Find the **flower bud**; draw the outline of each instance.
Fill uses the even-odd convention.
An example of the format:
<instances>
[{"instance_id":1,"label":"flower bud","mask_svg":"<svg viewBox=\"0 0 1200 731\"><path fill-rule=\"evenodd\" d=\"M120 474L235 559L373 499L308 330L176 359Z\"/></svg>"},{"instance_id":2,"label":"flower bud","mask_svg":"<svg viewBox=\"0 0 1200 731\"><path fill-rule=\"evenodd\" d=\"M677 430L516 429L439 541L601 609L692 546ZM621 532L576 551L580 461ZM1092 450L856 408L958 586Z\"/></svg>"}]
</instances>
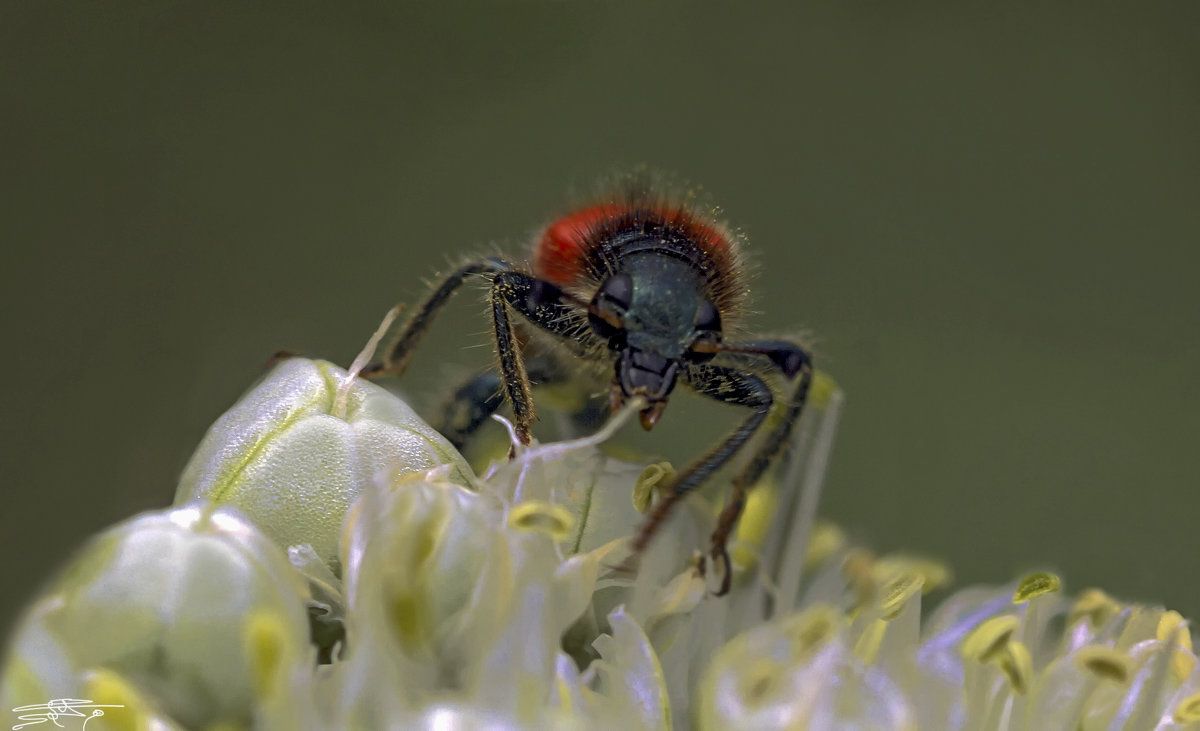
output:
<instances>
[{"instance_id":1,"label":"flower bud","mask_svg":"<svg viewBox=\"0 0 1200 731\"><path fill-rule=\"evenodd\" d=\"M223 722L238 724L250 722L257 710L293 693L295 683L313 662L305 607L305 585L289 565L282 551L234 510L195 504L163 512L143 514L110 529L93 540L33 607L16 634L3 686L48 693L48 697L8 698L21 705L58 698L90 698L82 693L99 693L86 678L107 677L104 688L129 687L115 696L147 699L124 704L128 718L151 716L148 702L188 728ZM121 710L111 709L110 716L119 723Z\"/></svg>"},{"instance_id":2,"label":"flower bud","mask_svg":"<svg viewBox=\"0 0 1200 731\"><path fill-rule=\"evenodd\" d=\"M380 475L389 485L401 476L445 465L447 478L464 486L472 483L471 471L456 450L399 398L371 382L356 378L347 384L347 372L327 362L293 358L280 363L212 426L185 468L174 499L177 505L200 497L237 507L282 548L306 543L338 574L338 546L343 518L353 500Z\"/></svg>"}]
</instances>

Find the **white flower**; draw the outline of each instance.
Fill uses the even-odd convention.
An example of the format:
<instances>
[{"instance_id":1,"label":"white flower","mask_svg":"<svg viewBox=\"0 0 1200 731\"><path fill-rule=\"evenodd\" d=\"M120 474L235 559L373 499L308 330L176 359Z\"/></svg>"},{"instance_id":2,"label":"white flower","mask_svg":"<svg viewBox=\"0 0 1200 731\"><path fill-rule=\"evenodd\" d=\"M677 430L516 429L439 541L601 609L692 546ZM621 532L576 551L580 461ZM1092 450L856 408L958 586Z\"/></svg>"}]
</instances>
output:
<instances>
[{"instance_id":1,"label":"white flower","mask_svg":"<svg viewBox=\"0 0 1200 731\"><path fill-rule=\"evenodd\" d=\"M1 695L8 708L61 698L100 698L132 708L143 718L172 719L185 727L196 727L224 720L249 724L265 701L293 692L292 682L304 683L314 658L304 604L308 589L279 549L234 511L198 504L135 517L97 536L28 612L16 636Z\"/></svg>"},{"instance_id":2,"label":"white flower","mask_svg":"<svg viewBox=\"0 0 1200 731\"><path fill-rule=\"evenodd\" d=\"M718 509L699 496L687 500L656 537L635 578L616 569L628 555L627 540L670 467L620 462L596 449L623 417L588 439L531 447L475 479L457 454L395 397L326 363L294 359L275 370L211 430L187 469L178 496L199 501L127 522L99 538L26 614L4 671L3 698L15 706L51 697L105 698L127 706L122 722L286 729L358 728L806 729L1200 729L1200 676L1187 623L1173 611L1119 603L1094 589L1069 600L1051 574L1035 574L1014 585L960 590L922 621L922 595L949 580L938 562L903 556L874 556L814 517L841 398L830 380L818 377L788 466L755 490L732 547L736 572L729 596L712 596L716 578L699 559Z\"/></svg>"}]
</instances>

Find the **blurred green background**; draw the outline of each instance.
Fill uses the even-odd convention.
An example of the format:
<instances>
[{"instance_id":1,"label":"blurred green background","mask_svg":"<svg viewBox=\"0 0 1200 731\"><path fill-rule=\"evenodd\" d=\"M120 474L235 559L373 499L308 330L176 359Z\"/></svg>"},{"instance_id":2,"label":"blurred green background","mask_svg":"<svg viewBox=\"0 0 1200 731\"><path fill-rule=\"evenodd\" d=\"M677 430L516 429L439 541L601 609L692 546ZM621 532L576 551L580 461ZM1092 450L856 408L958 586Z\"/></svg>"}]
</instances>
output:
<instances>
[{"instance_id":1,"label":"blurred green background","mask_svg":"<svg viewBox=\"0 0 1200 731\"><path fill-rule=\"evenodd\" d=\"M1003 581L1036 566L1062 571L1071 590L1099 583L1121 597L1158 600L1200 617L1195 557L1200 555L1200 60L1200 4L1179 1L1108 11L1084 4L1017 11L979 3L947 12L907 3L801 5L592 3L394 4L6 3L0 14L4 383L1 628L84 536L135 512L167 504L183 464L208 425L256 378L273 350L293 348L348 363L389 305L421 295L422 281L451 259L496 244L518 252L536 228L612 170L643 163L699 183L750 236L762 330L813 330L820 363L848 393L823 511L879 550L910 549L950 559L962 582ZM420 356L407 386L422 395L489 358L479 297L462 297ZM678 398L648 443L683 461L700 442L689 422L714 435L741 415Z\"/></svg>"}]
</instances>

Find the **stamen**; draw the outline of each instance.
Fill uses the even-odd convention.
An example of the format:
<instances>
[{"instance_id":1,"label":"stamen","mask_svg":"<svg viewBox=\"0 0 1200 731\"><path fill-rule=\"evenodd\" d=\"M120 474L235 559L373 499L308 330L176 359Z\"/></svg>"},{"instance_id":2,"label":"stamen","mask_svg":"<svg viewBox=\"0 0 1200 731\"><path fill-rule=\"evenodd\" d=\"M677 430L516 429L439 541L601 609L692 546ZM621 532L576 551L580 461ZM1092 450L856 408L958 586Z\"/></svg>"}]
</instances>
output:
<instances>
[{"instance_id":1,"label":"stamen","mask_svg":"<svg viewBox=\"0 0 1200 731\"><path fill-rule=\"evenodd\" d=\"M1061 587L1061 581L1059 577L1051 573L1045 572L1036 572L1025 577L1020 583L1013 597L1013 604L1019 604L1027 602L1040 595L1059 591Z\"/></svg>"},{"instance_id":2,"label":"stamen","mask_svg":"<svg viewBox=\"0 0 1200 731\"><path fill-rule=\"evenodd\" d=\"M991 661L1008 645L1019 626L1019 621L1017 617L1010 615L1003 615L986 620L977 627L968 635L961 648L961 654L964 659L977 661L983 663Z\"/></svg>"},{"instance_id":3,"label":"stamen","mask_svg":"<svg viewBox=\"0 0 1200 731\"><path fill-rule=\"evenodd\" d=\"M563 541L570 537L574 522L572 514L563 507L538 500L529 500L514 506L509 513L508 525L516 530L547 535L556 541Z\"/></svg>"},{"instance_id":4,"label":"stamen","mask_svg":"<svg viewBox=\"0 0 1200 731\"><path fill-rule=\"evenodd\" d=\"M1127 683L1132 671L1132 659L1127 655L1111 648L1096 646L1091 646L1080 649L1075 655L1074 661L1078 667L1100 678L1123 684Z\"/></svg>"},{"instance_id":5,"label":"stamen","mask_svg":"<svg viewBox=\"0 0 1200 731\"><path fill-rule=\"evenodd\" d=\"M1108 623L1108 621L1120 611L1120 605L1100 589L1090 588L1081 593L1068 614L1067 625L1072 626L1081 619L1086 618L1093 628L1098 628Z\"/></svg>"},{"instance_id":6,"label":"stamen","mask_svg":"<svg viewBox=\"0 0 1200 731\"><path fill-rule=\"evenodd\" d=\"M673 466L667 460L646 466L635 480L632 499L635 509L642 514L646 513L653 501L653 496L655 491L668 483L675 473Z\"/></svg>"},{"instance_id":7,"label":"stamen","mask_svg":"<svg viewBox=\"0 0 1200 731\"><path fill-rule=\"evenodd\" d=\"M1013 691L1019 695L1024 695L1030 688L1033 676L1033 669L1031 656L1025 645L1017 640L1007 644L1004 651L997 659L999 667L1008 679Z\"/></svg>"},{"instance_id":8,"label":"stamen","mask_svg":"<svg viewBox=\"0 0 1200 731\"><path fill-rule=\"evenodd\" d=\"M1200 691L1184 699L1177 705L1173 715L1173 720L1177 723L1187 723L1200 721Z\"/></svg>"}]
</instances>

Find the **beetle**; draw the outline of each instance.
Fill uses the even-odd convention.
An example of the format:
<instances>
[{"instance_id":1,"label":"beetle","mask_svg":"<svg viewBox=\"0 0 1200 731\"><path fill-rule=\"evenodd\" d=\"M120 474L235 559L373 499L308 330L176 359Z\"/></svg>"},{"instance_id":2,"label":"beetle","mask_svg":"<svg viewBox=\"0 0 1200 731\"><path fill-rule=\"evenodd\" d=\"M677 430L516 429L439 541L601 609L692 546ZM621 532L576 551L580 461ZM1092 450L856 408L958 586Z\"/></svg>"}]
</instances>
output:
<instances>
[{"instance_id":1,"label":"beetle","mask_svg":"<svg viewBox=\"0 0 1200 731\"><path fill-rule=\"evenodd\" d=\"M751 413L723 438L677 473L632 537L632 567L681 498L702 485L759 436L748 458L734 476L728 502L718 517L708 553L724 570L718 595L729 592L732 570L725 545L744 507L748 493L782 451L801 414L813 376L812 357L803 344L786 338L727 338L743 314L748 289L739 238L713 216L686 199L672 199L647 187L634 187L571 212L544 227L525 263L515 263L499 257L486 257L463 264L443 277L411 314L382 361L363 370L367 376L402 375L416 347L445 303L469 280L482 277L490 286L489 303L498 367L459 388L438 427L458 446L506 401L511 406L516 440L528 446L536 417L530 380L545 384L577 379L581 371L608 383L608 409L614 411L632 399L641 399L640 422L649 431L660 419L671 395L678 384L716 401L748 408Z\"/></svg>"}]
</instances>

